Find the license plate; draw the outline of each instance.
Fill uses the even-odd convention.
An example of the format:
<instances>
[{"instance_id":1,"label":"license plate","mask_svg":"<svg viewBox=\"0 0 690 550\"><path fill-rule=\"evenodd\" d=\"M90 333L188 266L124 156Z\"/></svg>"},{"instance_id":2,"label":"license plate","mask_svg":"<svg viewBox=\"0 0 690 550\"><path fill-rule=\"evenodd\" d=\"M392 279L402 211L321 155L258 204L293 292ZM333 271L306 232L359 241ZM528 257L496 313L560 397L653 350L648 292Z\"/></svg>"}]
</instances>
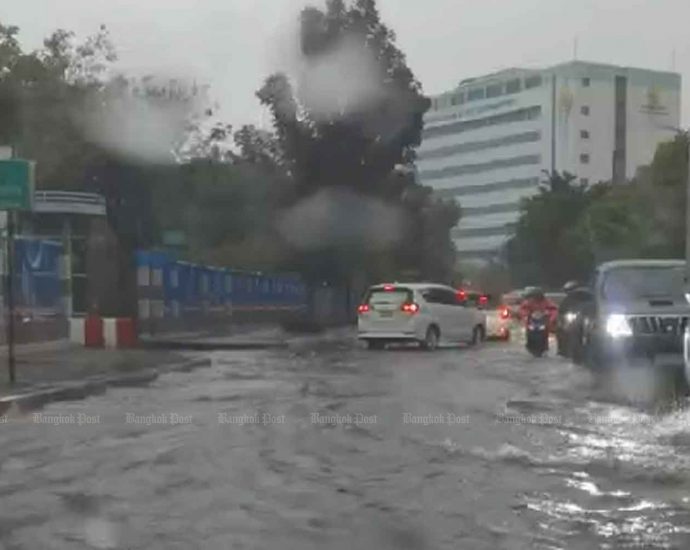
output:
<instances>
[{"instance_id":1,"label":"license plate","mask_svg":"<svg viewBox=\"0 0 690 550\"><path fill-rule=\"evenodd\" d=\"M393 312L391 311L382 311L378 313L381 318L392 318L393 314Z\"/></svg>"}]
</instances>

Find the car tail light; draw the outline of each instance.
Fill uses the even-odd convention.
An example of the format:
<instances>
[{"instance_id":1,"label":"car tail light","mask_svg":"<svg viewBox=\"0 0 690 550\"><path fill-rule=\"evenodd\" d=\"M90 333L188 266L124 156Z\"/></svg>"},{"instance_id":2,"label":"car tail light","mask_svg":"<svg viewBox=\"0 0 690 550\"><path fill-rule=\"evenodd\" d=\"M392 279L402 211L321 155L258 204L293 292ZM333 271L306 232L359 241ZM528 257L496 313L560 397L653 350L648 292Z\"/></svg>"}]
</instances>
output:
<instances>
[{"instance_id":1,"label":"car tail light","mask_svg":"<svg viewBox=\"0 0 690 550\"><path fill-rule=\"evenodd\" d=\"M500 309L500 318L504 319L508 319L510 317L510 313L507 307L504 307Z\"/></svg>"},{"instance_id":2,"label":"car tail light","mask_svg":"<svg viewBox=\"0 0 690 550\"><path fill-rule=\"evenodd\" d=\"M383 286L384 291L392 291L395 289L394 285L388 284L387 284Z\"/></svg>"},{"instance_id":3,"label":"car tail light","mask_svg":"<svg viewBox=\"0 0 690 550\"><path fill-rule=\"evenodd\" d=\"M461 301L463 301L466 299L466 295L467 296L465 291L461 289L456 292L456 298Z\"/></svg>"},{"instance_id":4,"label":"car tail light","mask_svg":"<svg viewBox=\"0 0 690 550\"><path fill-rule=\"evenodd\" d=\"M419 310L419 305L415 303L405 303L401 305L401 310L406 313L414 314L418 312Z\"/></svg>"},{"instance_id":5,"label":"car tail light","mask_svg":"<svg viewBox=\"0 0 690 550\"><path fill-rule=\"evenodd\" d=\"M358 307L358 313L361 314L366 313L370 311L370 308L368 304L360 304Z\"/></svg>"},{"instance_id":6,"label":"car tail light","mask_svg":"<svg viewBox=\"0 0 690 550\"><path fill-rule=\"evenodd\" d=\"M488 302L488 296L484 295L483 295L479 297L479 304L482 305L486 305Z\"/></svg>"}]
</instances>

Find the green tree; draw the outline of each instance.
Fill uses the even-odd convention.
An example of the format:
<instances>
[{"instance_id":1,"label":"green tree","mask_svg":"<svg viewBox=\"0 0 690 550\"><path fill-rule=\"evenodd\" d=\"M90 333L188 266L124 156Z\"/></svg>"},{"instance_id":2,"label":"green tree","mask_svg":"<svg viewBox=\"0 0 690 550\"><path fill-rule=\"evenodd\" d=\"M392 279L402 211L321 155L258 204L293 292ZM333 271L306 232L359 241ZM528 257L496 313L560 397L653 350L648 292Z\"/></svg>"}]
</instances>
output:
<instances>
[{"instance_id":1,"label":"green tree","mask_svg":"<svg viewBox=\"0 0 690 550\"><path fill-rule=\"evenodd\" d=\"M327 0L325 10L309 8L302 11L300 40L302 69L293 80L281 73L269 76L257 95L272 113L274 127L287 172L295 180L294 203L311 199L329 188L340 201L353 194L372 204L380 200L395 208L401 220L397 244L384 249L374 244L376 236L351 230L355 213L345 208L331 208L327 223L334 227L342 226L349 238L335 242L325 238L316 249L296 251L295 261L312 279L348 279L354 272L371 267L371 277L402 271L448 277L455 261L448 231L459 219L458 207L434 199L430 190L420 187L414 180L414 149L421 141L422 117L430 105L403 54L395 44L395 35L381 20L374 0L356 0L348 4L341 0ZM377 265L372 265L372 257L377 257Z\"/></svg>"},{"instance_id":2,"label":"green tree","mask_svg":"<svg viewBox=\"0 0 690 550\"><path fill-rule=\"evenodd\" d=\"M581 276L590 267L581 263L583 254L586 255L586 248L581 239L582 233L574 233L572 229L578 222L590 203L591 196L586 186L574 184L575 176L566 172L562 174L556 172L547 174L538 194L524 200L521 205L521 214L517 223L514 236L508 243L507 254L509 265L518 284L525 285L537 283L552 287L558 286L568 279Z\"/></svg>"},{"instance_id":3,"label":"green tree","mask_svg":"<svg viewBox=\"0 0 690 550\"><path fill-rule=\"evenodd\" d=\"M650 223L650 229L654 247L657 255L680 258L684 256L687 185L688 161L688 143L690 138L686 132L676 136L673 140L659 145L649 169L642 173L639 182L641 199L645 205L645 214Z\"/></svg>"}]
</instances>

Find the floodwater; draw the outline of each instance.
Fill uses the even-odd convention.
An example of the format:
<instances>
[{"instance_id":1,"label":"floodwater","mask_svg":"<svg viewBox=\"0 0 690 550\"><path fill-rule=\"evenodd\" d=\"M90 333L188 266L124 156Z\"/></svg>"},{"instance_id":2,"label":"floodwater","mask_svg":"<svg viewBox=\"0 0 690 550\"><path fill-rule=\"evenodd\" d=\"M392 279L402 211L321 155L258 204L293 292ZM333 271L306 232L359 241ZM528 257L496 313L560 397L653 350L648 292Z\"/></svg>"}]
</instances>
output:
<instances>
[{"instance_id":1,"label":"floodwater","mask_svg":"<svg viewBox=\"0 0 690 550\"><path fill-rule=\"evenodd\" d=\"M468 349L443 349L431 354L406 348L369 353L349 337L305 342L285 350L211 353L212 367L163 376L146 386L117 388L80 401L54 403L39 411L10 411L0 426L0 549L108 548L143 549L289 549L332 548L425 549L690 548L690 415L683 402L630 402L625 392L646 382L635 373L621 377L616 388L605 386L587 370L554 357L533 359L517 344L490 344Z\"/></svg>"}]
</instances>

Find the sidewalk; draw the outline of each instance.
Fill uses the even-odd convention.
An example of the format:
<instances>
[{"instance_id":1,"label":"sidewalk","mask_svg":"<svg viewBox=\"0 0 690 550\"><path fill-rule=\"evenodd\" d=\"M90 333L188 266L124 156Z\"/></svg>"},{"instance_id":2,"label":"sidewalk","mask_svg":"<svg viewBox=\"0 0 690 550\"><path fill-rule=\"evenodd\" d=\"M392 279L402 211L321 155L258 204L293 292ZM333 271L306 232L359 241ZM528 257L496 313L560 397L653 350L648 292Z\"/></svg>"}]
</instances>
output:
<instances>
[{"instance_id":1,"label":"sidewalk","mask_svg":"<svg viewBox=\"0 0 690 550\"><path fill-rule=\"evenodd\" d=\"M79 397L104 390L109 385L143 382L154 379L161 371L183 368L199 361L170 351L137 349L120 350L89 349L63 340L21 345L16 347L16 384L10 385L8 379L7 346L0 346L0 415L4 406L16 401L49 401L73 395Z\"/></svg>"},{"instance_id":2,"label":"sidewalk","mask_svg":"<svg viewBox=\"0 0 690 550\"><path fill-rule=\"evenodd\" d=\"M15 349L16 361L16 383L11 387L8 382L7 347L0 344L0 416L13 404L27 408L37 408L50 401L80 398L105 391L108 386L142 384L155 379L160 373L210 365L210 357L206 354L186 354L173 350L258 349L294 347L339 341L352 338L352 328L330 330L318 335L289 334L276 326L252 326L234 327L230 334L225 329L212 332L179 333L142 339L142 347L135 349L91 349L63 340L17 345Z\"/></svg>"}]
</instances>

